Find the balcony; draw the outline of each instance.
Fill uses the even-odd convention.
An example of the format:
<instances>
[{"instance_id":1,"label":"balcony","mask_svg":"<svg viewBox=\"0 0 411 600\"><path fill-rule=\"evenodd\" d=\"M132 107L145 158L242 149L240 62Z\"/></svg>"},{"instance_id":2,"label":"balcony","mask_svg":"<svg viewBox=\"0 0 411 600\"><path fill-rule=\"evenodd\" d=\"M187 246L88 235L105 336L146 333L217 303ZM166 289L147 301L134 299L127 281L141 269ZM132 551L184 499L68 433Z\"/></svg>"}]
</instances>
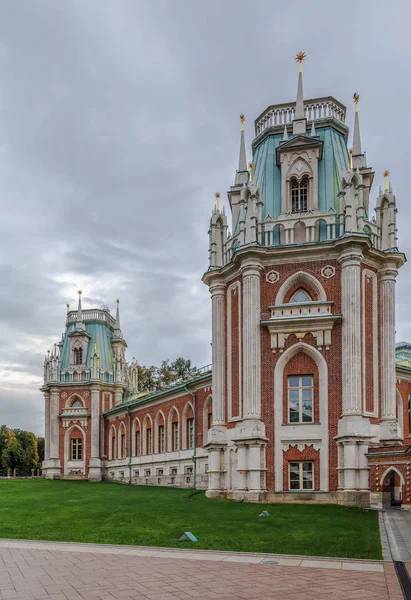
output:
<instances>
[{"instance_id":1,"label":"balcony","mask_svg":"<svg viewBox=\"0 0 411 600\"><path fill-rule=\"evenodd\" d=\"M309 123L313 121L318 122L327 119L334 119L345 126L346 107L331 96L304 101L305 117ZM283 127L291 123L295 117L295 102L287 103L269 106L255 121L255 135L258 136L269 127Z\"/></svg>"},{"instance_id":2,"label":"balcony","mask_svg":"<svg viewBox=\"0 0 411 600\"><path fill-rule=\"evenodd\" d=\"M271 336L271 346L273 353L278 349L282 352L289 335L294 334L298 340L302 340L307 333L311 333L316 340L317 347L321 350L324 346L328 350L331 344L331 332L335 322L341 319L341 315L336 315L332 314L332 310L333 302L323 301L285 304L269 307L271 315L269 320L261 320L261 325L268 328Z\"/></svg>"}]
</instances>

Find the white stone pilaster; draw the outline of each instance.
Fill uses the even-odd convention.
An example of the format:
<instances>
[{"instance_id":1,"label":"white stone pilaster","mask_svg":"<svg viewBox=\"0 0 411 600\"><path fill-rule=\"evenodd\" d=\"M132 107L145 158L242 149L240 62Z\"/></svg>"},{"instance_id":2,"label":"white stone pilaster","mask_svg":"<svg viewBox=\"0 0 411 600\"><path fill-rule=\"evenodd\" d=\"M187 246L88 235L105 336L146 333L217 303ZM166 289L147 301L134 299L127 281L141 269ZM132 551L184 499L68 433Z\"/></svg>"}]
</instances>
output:
<instances>
[{"instance_id":1,"label":"white stone pilaster","mask_svg":"<svg viewBox=\"0 0 411 600\"><path fill-rule=\"evenodd\" d=\"M94 385L91 389L91 458L100 458L100 450L99 446L100 442L100 387L94 387Z\"/></svg>"},{"instance_id":2,"label":"white stone pilaster","mask_svg":"<svg viewBox=\"0 0 411 600\"><path fill-rule=\"evenodd\" d=\"M44 460L48 460L50 457L50 396L49 392L44 392L45 404L45 432L44 455Z\"/></svg>"},{"instance_id":3,"label":"white stone pilaster","mask_svg":"<svg viewBox=\"0 0 411 600\"><path fill-rule=\"evenodd\" d=\"M43 468L46 478L53 479L60 478L61 470L61 466L59 454L59 388L51 388L50 390L49 399L46 398L46 424L48 420L48 437L49 441L48 448L49 457L45 457L43 464ZM49 419L47 419L47 413L48 411Z\"/></svg>"},{"instance_id":4,"label":"white stone pilaster","mask_svg":"<svg viewBox=\"0 0 411 600\"><path fill-rule=\"evenodd\" d=\"M51 388L50 393L50 458L55 459L59 458L59 392L58 388Z\"/></svg>"},{"instance_id":5,"label":"white stone pilaster","mask_svg":"<svg viewBox=\"0 0 411 600\"><path fill-rule=\"evenodd\" d=\"M381 387L382 421L380 427L380 441L392 441L401 439L396 414L396 386L395 363L395 283L397 272L394 264L388 263L380 272L381 329Z\"/></svg>"},{"instance_id":6,"label":"white stone pilaster","mask_svg":"<svg viewBox=\"0 0 411 600\"><path fill-rule=\"evenodd\" d=\"M224 296L225 288L224 284L217 283L211 285L210 290L212 301L212 367L213 371L212 388L212 408L213 420L212 425L220 425L225 426L225 329L224 306Z\"/></svg>"},{"instance_id":7,"label":"white stone pilaster","mask_svg":"<svg viewBox=\"0 0 411 600\"><path fill-rule=\"evenodd\" d=\"M343 253L339 260L341 264L341 291L342 313L342 401L343 415L361 415L362 410L361 369L362 362L361 347L361 263L363 256L360 249L354 246Z\"/></svg>"},{"instance_id":8,"label":"white stone pilaster","mask_svg":"<svg viewBox=\"0 0 411 600\"><path fill-rule=\"evenodd\" d=\"M243 274L243 380L244 384L243 405L243 413L244 419L260 419L261 415L261 365L260 324L260 269L259 265L251 264L244 267Z\"/></svg>"}]
</instances>

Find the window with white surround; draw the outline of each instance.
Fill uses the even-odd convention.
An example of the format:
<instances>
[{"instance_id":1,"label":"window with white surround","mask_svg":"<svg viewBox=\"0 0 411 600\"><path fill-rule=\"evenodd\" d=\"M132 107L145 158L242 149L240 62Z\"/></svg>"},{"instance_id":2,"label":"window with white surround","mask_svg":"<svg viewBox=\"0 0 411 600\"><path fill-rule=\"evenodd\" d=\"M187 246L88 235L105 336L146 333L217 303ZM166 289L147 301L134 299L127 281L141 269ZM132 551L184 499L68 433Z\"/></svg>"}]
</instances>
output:
<instances>
[{"instance_id":1,"label":"window with white surround","mask_svg":"<svg viewBox=\"0 0 411 600\"><path fill-rule=\"evenodd\" d=\"M151 475L151 471L150 469L146 469L144 472L144 473L146 477L150 477Z\"/></svg>"},{"instance_id":2,"label":"window with white surround","mask_svg":"<svg viewBox=\"0 0 411 600\"><path fill-rule=\"evenodd\" d=\"M71 441L71 460L82 460L82 439L80 438L72 438Z\"/></svg>"},{"instance_id":3,"label":"window with white surround","mask_svg":"<svg viewBox=\"0 0 411 600\"><path fill-rule=\"evenodd\" d=\"M149 428L147 430L147 444L146 453L148 454L152 454L152 430L153 429Z\"/></svg>"},{"instance_id":4,"label":"window with white surround","mask_svg":"<svg viewBox=\"0 0 411 600\"><path fill-rule=\"evenodd\" d=\"M313 375L293 375L288 377L288 423L308 423L313 422Z\"/></svg>"},{"instance_id":5,"label":"window with white surround","mask_svg":"<svg viewBox=\"0 0 411 600\"><path fill-rule=\"evenodd\" d=\"M298 461L300 462L289 462L289 490L314 490L314 466L313 462Z\"/></svg>"},{"instance_id":6,"label":"window with white surround","mask_svg":"<svg viewBox=\"0 0 411 600\"><path fill-rule=\"evenodd\" d=\"M187 434L188 438L187 443L188 441L187 447L191 449L194 448L194 418L191 418L187 420Z\"/></svg>"},{"instance_id":7,"label":"window with white surround","mask_svg":"<svg viewBox=\"0 0 411 600\"><path fill-rule=\"evenodd\" d=\"M171 467L170 470L170 474L173 475L177 475L177 467Z\"/></svg>"},{"instance_id":8,"label":"window with white surround","mask_svg":"<svg viewBox=\"0 0 411 600\"><path fill-rule=\"evenodd\" d=\"M308 196L308 178L305 177L300 181L294 178L291 181L291 206L292 212L307 212Z\"/></svg>"},{"instance_id":9,"label":"window with white surround","mask_svg":"<svg viewBox=\"0 0 411 600\"><path fill-rule=\"evenodd\" d=\"M83 352L82 348L74 348L74 364L79 365L81 365L83 361L82 356L83 356Z\"/></svg>"},{"instance_id":10,"label":"window with white surround","mask_svg":"<svg viewBox=\"0 0 411 600\"><path fill-rule=\"evenodd\" d=\"M312 299L304 289L300 288L295 292L290 301L291 303L295 303L312 302Z\"/></svg>"},{"instance_id":11,"label":"window with white surround","mask_svg":"<svg viewBox=\"0 0 411 600\"><path fill-rule=\"evenodd\" d=\"M164 425L160 425L159 428L159 452L161 453L165 452L165 427Z\"/></svg>"},{"instance_id":12,"label":"window with white surround","mask_svg":"<svg viewBox=\"0 0 411 600\"><path fill-rule=\"evenodd\" d=\"M173 424L172 422L172 437L173 451L177 451L179 448L179 426L178 422L174 422Z\"/></svg>"}]
</instances>

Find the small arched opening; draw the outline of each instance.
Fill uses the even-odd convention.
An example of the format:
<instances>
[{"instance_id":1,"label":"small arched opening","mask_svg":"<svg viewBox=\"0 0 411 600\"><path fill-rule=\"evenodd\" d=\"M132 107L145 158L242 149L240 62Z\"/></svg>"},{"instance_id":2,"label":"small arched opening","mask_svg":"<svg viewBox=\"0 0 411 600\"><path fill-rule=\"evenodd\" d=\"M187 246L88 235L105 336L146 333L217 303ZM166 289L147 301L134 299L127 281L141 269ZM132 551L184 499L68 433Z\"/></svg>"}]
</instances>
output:
<instances>
[{"instance_id":1,"label":"small arched opening","mask_svg":"<svg viewBox=\"0 0 411 600\"><path fill-rule=\"evenodd\" d=\"M396 468L392 467L386 473L382 480L383 504L383 508L396 507L400 507L402 503L404 479L401 473Z\"/></svg>"}]
</instances>

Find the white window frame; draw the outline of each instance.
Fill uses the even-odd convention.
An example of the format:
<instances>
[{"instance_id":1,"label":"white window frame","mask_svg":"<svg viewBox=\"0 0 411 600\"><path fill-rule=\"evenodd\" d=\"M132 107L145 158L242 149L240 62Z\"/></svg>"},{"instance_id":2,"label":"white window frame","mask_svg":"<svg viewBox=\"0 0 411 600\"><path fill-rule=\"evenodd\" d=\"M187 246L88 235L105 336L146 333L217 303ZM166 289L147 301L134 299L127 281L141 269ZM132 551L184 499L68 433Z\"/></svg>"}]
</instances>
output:
<instances>
[{"instance_id":1,"label":"white window frame","mask_svg":"<svg viewBox=\"0 0 411 600\"><path fill-rule=\"evenodd\" d=\"M295 461L293 460L288 462L288 488L290 492L297 491L313 491L315 487L315 466L314 461ZM312 480L312 488L303 488L303 464L311 464ZM299 488L291 488L291 464L299 464Z\"/></svg>"},{"instance_id":2,"label":"white window frame","mask_svg":"<svg viewBox=\"0 0 411 600\"><path fill-rule=\"evenodd\" d=\"M146 451L147 449L147 454L151 454L153 453L153 449L152 442L153 442L152 435L152 429L151 427L147 427L146 431L147 435L147 440L146 442L147 446Z\"/></svg>"},{"instance_id":3,"label":"white window frame","mask_svg":"<svg viewBox=\"0 0 411 600\"><path fill-rule=\"evenodd\" d=\"M159 430L159 451L160 453L164 453L165 451L165 425L163 424L164 425L159 425L158 432Z\"/></svg>"},{"instance_id":4,"label":"white window frame","mask_svg":"<svg viewBox=\"0 0 411 600\"><path fill-rule=\"evenodd\" d=\"M194 417L187 419L187 423L188 427L187 426L188 434L188 448L193 450L194 446Z\"/></svg>"},{"instance_id":5,"label":"white window frame","mask_svg":"<svg viewBox=\"0 0 411 600\"><path fill-rule=\"evenodd\" d=\"M70 443L70 456L72 461L79 461L83 460L82 455L83 457L82 439L80 438L71 438Z\"/></svg>"},{"instance_id":6,"label":"white window frame","mask_svg":"<svg viewBox=\"0 0 411 600\"><path fill-rule=\"evenodd\" d=\"M289 375L287 379L287 387L288 405L287 422L290 424L308 424L314 422L314 376L311 374L305 374L303 375ZM303 410L302 406L303 400L303 390L305 390L309 388L312 392L311 403L312 408L311 411L311 421L303 421ZM290 400L290 391L298 390L299 394L298 415L298 421L291 421L290 408L291 403ZM302 382L303 377L310 377L312 381L312 386L303 385ZM298 387L294 386L290 386L290 381L292 377L297 377L299 381Z\"/></svg>"},{"instance_id":7,"label":"white window frame","mask_svg":"<svg viewBox=\"0 0 411 600\"><path fill-rule=\"evenodd\" d=\"M179 423L180 422L176 421L172 423L172 442L173 446L172 450L174 451L178 451L179 449Z\"/></svg>"}]
</instances>

